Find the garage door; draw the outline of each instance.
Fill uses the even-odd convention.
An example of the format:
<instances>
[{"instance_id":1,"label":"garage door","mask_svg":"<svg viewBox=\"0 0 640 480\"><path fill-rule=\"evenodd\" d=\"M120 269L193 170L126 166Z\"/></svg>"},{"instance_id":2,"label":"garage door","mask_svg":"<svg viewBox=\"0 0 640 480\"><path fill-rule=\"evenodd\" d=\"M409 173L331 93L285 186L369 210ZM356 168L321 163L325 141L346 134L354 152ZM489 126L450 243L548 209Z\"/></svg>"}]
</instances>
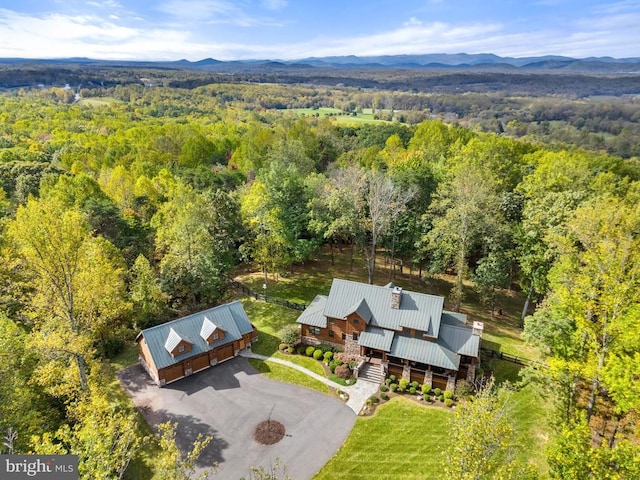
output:
<instances>
[{"instance_id":1,"label":"garage door","mask_svg":"<svg viewBox=\"0 0 640 480\"><path fill-rule=\"evenodd\" d=\"M168 383L178 379L184 377L184 372L182 364L179 364L165 368L164 375L166 383Z\"/></svg>"},{"instance_id":2,"label":"garage door","mask_svg":"<svg viewBox=\"0 0 640 480\"><path fill-rule=\"evenodd\" d=\"M229 358L233 357L234 350L233 349L233 344L227 344L216 351L218 362L220 362Z\"/></svg>"},{"instance_id":3,"label":"garage door","mask_svg":"<svg viewBox=\"0 0 640 480\"><path fill-rule=\"evenodd\" d=\"M194 372L201 370L208 367L209 365L208 353L203 354L205 355L201 355L197 357L192 360L192 367Z\"/></svg>"}]
</instances>

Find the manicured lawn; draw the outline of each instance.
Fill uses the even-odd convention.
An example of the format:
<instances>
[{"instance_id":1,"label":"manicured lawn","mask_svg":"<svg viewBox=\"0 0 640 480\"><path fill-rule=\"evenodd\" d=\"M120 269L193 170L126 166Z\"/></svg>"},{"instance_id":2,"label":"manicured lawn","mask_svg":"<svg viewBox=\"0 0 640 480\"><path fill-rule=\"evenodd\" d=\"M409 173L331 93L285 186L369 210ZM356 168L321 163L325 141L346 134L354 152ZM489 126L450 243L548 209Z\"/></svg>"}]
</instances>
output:
<instances>
[{"instance_id":1,"label":"manicured lawn","mask_svg":"<svg viewBox=\"0 0 640 480\"><path fill-rule=\"evenodd\" d=\"M446 441L446 431L447 421L450 411L439 408L424 407L404 398L398 397L378 407L372 417L359 417L348 439L338 452L314 478L314 480L347 479L419 479L430 478L429 471L436 477L443 460L442 447Z\"/></svg>"},{"instance_id":2,"label":"manicured lawn","mask_svg":"<svg viewBox=\"0 0 640 480\"><path fill-rule=\"evenodd\" d=\"M280 331L287 325L294 324L301 312L276 305L257 301L250 298L242 298L241 302L251 322L255 325L259 332L259 341L251 347L254 352L262 355L271 356L278 352L278 347L280 343Z\"/></svg>"},{"instance_id":3,"label":"manicured lawn","mask_svg":"<svg viewBox=\"0 0 640 480\"><path fill-rule=\"evenodd\" d=\"M280 381L297 385L304 387L313 389L325 394L330 394L329 387L315 379L303 373L291 368L271 362L254 359L249 359L249 363L259 372L268 378L273 380Z\"/></svg>"}]
</instances>

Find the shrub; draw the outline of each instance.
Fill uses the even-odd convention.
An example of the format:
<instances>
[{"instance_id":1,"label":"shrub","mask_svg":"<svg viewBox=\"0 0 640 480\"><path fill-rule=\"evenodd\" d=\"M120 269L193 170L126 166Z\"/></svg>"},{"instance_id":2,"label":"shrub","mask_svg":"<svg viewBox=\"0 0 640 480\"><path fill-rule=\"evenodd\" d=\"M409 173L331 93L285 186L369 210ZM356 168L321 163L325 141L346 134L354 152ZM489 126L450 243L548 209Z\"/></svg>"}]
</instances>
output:
<instances>
[{"instance_id":1,"label":"shrub","mask_svg":"<svg viewBox=\"0 0 640 480\"><path fill-rule=\"evenodd\" d=\"M308 346L307 348L306 346L305 354L310 357L312 356L315 350L315 347L313 346Z\"/></svg>"},{"instance_id":2,"label":"shrub","mask_svg":"<svg viewBox=\"0 0 640 480\"><path fill-rule=\"evenodd\" d=\"M419 383L416 381L412 381L410 385L417 390L419 387Z\"/></svg>"},{"instance_id":3,"label":"shrub","mask_svg":"<svg viewBox=\"0 0 640 480\"><path fill-rule=\"evenodd\" d=\"M395 382L397 378L395 375L390 375L389 378L391 381L391 383L395 383Z\"/></svg>"},{"instance_id":4,"label":"shrub","mask_svg":"<svg viewBox=\"0 0 640 480\"><path fill-rule=\"evenodd\" d=\"M351 372L347 365L342 365L336 366L334 373L339 377L345 379L349 378L351 376Z\"/></svg>"},{"instance_id":5,"label":"shrub","mask_svg":"<svg viewBox=\"0 0 640 480\"><path fill-rule=\"evenodd\" d=\"M282 330L280 334L280 338L281 342L290 345L297 343L298 339L298 325L286 325Z\"/></svg>"},{"instance_id":6,"label":"shrub","mask_svg":"<svg viewBox=\"0 0 640 480\"><path fill-rule=\"evenodd\" d=\"M453 399L454 395L454 393L452 391L448 390L444 392L443 395L445 399Z\"/></svg>"},{"instance_id":7,"label":"shrub","mask_svg":"<svg viewBox=\"0 0 640 480\"><path fill-rule=\"evenodd\" d=\"M393 381L389 378L386 378L385 381L386 386L389 386L392 382Z\"/></svg>"},{"instance_id":8,"label":"shrub","mask_svg":"<svg viewBox=\"0 0 640 480\"><path fill-rule=\"evenodd\" d=\"M412 386L409 388L409 392L411 395L415 395L416 393L416 388Z\"/></svg>"},{"instance_id":9,"label":"shrub","mask_svg":"<svg viewBox=\"0 0 640 480\"><path fill-rule=\"evenodd\" d=\"M287 347L287 351L289 354L293 354L295 351L295 350L293 346L289 346Z\"/></svg>"},{"instance_id":10,"label":"shrub","mask_svg":"<svg viewBox=\"0 0 640 480\"><path fill-rule=\"evenodd\" d=\"M423 394L429 394L431 391L431 386L427 384L423 384L421 390Z\"/></svg>"},{"instance_id":11,"label":"shrub","mask_svg":"<svg viewBox=\"0 0 640 480\"><path fill-rule=\"evenodd\" d=\"M280 351L283 351L287 349L288 348L288 344L284 343L280 343L278 348L279 348Z\"/></svg>"},{"instance_id":12,"label":"shrub","mask_svg":"<svg viewBox=\"0 0 640 480\"><path fill-rule=\"evenodd\" d=\"M443 402L444 400L444 395L440 394L442 395L440 395L437 397L440 402Z\"/></svg>"},{"instance_id":13,"label":"shrub","mask_svg":"<svg viewBox=\"0 0 640 480\"><path fill-rule=\"evenodd\" d=\"M331 372L331 373L335 373L335 371L336 367L340 364L334 360L329 363L329 368Z\"/></svg>"},{"instance_id":14,"label":"shrub","mask_svg":"<svg viewBox=\"0 0 640 480\"><path fill-rule=\"evenodd\" d=\"M442 390L439 388L435 388L434 390L434 394L437 398L438 397L442 394Z\"/></svg>"},{"instance_id":15,"label":"shrub","mask_svg":"<svg viewBox=\"0 0 640 480\"><path fill-rule=\"evenodd\" d=\"M391 385L390 383L390 388L391 392L396 392L398 388L398 384L392 383Z\"/></svg>"},{"instance_id":16,"label":"shrub","mask_svg":"<svg viewBox=\"0 0 640 480\"><path fill-rule=\"evenodd\" d=\"M453 406L454 402L451 398L445 398L444 401L445 406L449 407Z\"/></svg>"},{"instance_id":17,"label":"shrub","mask_svg":"<svg viewBox=\"0 0 640 480\"><path fill-rule=\"evenodd\" d=\"M350 363L348 364L350 369L355 369L358 363L356 360L352 360L348 362Z\"/></svg>"},{"instance_id":18,"label":"shrub","mask_svg":"<svg viewBox=\"0 0 640 480\"><path fill-rule=\"evenodd\" d=\"M334 359L339 360L343 363L349 364L349 363L353 361L357 363L357 360L358 356L354 355L347 354L343 352L338 352L334 354Z\"/></svg>"},{"instance_id":19,"label":"shrub","mask_svg":"<svg viewBox=\"0 0 640 480\"><path fill-rule=\"evenodd\" d=\"M429 394L425 393L424 395L423 393L423 399L428 402L432 401L431 400L431 398Z\"/></svg>"},{"instance_id":20,"label":"shrub","mask_svg":"<svg viewBox=\"0 0 640 480\"><path fill-rule=\"evenodd\" d=\"M303 345L301 345L297 347L297 353L300 355L304 355L306 350L306 347Z\"/></svg>"},{"instance_id":21,"label":"shrub","mask_svg":"<svg viewBox=\"0 0 640 480\"><path fill-rule=\"evenodd\" d=\"M403 392L406 391L409 384L409 380L404 378L403 378L398 381L399 386L399 390Z\"/></svg>"},{"instance_id":22,"label":"shrub","mask_svg":"<svg viewBox=\"0 0 640 480\"><path fill-rule=\"evenodd\" d=\"M320 360L322 359L324 354L323 354L322 350L318 349L315 349L313 353L313 358L316 360Z\"/></svg>"},{"instance_id":23,"label":"shrub","mask_svg":"<svg viewBox=\"0 0 640 480\"><path fill-rule=\"evenodd\" d=\"M325 361L325 362L329 362L332 360L333 356L333 352L329 351L328 351L324 353L323 357Z\"/></svg>"},{"instance_id":24,"label":"shrub","mask_svg":"<svg viewBox=\"0 0 640 480\"><path fill-rule=\"evenodd\" d=\"M378 403L380 400L377 396L373 395L367 400L367 403L371 404L376 403Z\"/></svg>"},{"instance_id":25,"label":"shrub","mask_svg":"<svg viewBox=\"0 0 640 480\"><path fill-rule=\"evenodd\" d=\"M385 400L389 400L389 395L385 393L381 393L380 396L381 399L387 401Z\"/></svg>"},{"instance_id":26,"label":"shrub","mask_svg":"<svg viewBox=\"0 0 640 480\"><path fill-rule=\"evenodd\" d=\"M381 386L380 387L380 391L382 392L386 392L390 389L387 386L383 385Z\"/></svg>"},{"instance_id":27,"label":"shrub","mask_svg":"<svg viewBox=\"0 0 640 480\"><path fill-rule=\"evenodd\" d=\"M316 348L321 350L323 353L323 354L327 352L331 352L333 353L334 348L330 345L322 343L322 344L317 345Z\"/></svg>"},{"instance_id":28,"label":"shrub","mask_svg":"<svg viewBox=\"0 0 640 480\"><path fill-rule=\"evenodd\" d=\"M466 379L461 379L456 382L455 392L455 396L459 398L468 396L474 393L473 387Z\"/></svg>"}]
</instances>

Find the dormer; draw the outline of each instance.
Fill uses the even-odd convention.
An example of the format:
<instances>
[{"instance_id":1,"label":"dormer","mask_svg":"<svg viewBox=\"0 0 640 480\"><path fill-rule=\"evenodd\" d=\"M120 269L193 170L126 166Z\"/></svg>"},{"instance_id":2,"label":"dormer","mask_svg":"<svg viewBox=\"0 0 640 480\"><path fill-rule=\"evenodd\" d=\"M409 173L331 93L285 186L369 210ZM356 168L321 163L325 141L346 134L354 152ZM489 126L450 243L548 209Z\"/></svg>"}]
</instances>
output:
<instances>
[{"instance_id":1,"label":"dormer","mask_svg":"<svg viewBox=\"0 0 640 480\"><path fill-rule=\"evenodd\" d=\"M166 350L174 357L178 356L191 351L191 343L185 339L180 336L172 327L170 330L164 345Z\"/></svg>"},{"instance_id":2,"label":"dormer","mask_svg":"<svg viewBox=\"0 0 640 480\"><path fill-rule=\"evenodd\" d=\"M220 341L224 339L225 332L219 327L212 322L209 318L205 316L203 322L200 332L200 336L210 345L216 342Z\"/></svg>"}]
</instances>

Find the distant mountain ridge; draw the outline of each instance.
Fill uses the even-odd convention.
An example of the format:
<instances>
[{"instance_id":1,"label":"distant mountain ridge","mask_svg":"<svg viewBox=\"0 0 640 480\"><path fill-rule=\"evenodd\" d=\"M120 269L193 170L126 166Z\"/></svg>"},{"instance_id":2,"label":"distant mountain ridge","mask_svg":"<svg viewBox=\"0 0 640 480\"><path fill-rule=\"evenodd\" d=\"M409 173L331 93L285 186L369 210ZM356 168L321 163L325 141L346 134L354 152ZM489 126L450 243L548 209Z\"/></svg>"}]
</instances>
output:
<instances>
[{"instance_id":1,"label":"distant mountain ridge","mask_svg":"<svg viewBox=\"0 0 640 480\"><path fill-rule=\"evenodd\" d=\"M582 73L621 73L640 74L640 57L629 58L591 57L582 59L551 55L535 57L502 57L491 53L475 54L460 53L456 54L435 53L418 55L412 54L399 55L361 56L350 55L346 56L311 57L293 60L261 59L224 61L211 58L206 58L196 61L182 59L174 61L132 61L100 60L81 57L72 58L48 59L0 58L0 64L8 65L31 64L62 64L153 67L202 70L203 71L230 71L250 68L255 69L320 68L410 69L484 71L513 70Z\"/></svg>"}]
</instances>

